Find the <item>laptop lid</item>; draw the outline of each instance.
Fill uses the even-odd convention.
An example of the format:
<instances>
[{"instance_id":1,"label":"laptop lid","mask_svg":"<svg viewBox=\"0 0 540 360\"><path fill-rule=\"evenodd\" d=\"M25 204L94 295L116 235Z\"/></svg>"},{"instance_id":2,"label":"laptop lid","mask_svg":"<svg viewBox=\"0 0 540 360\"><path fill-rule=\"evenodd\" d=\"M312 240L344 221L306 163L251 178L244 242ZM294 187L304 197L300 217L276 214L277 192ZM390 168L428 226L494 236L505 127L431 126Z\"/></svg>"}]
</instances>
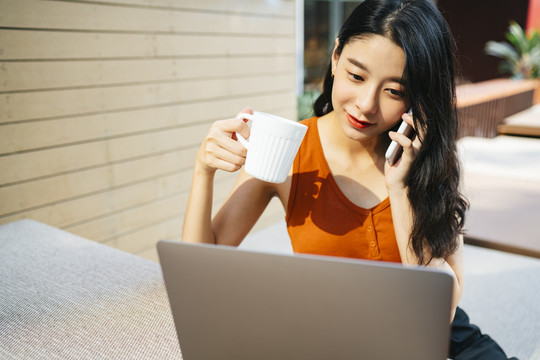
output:
<instances>
[{"instance_id":1,"label":"laptop lid","mask_svg":"<svg viewBox=\"0 0 540 360\"><path fill-rule=\"evenodd\" d=\"M427 360L446 359L449 341L452 279L449 274L426 269L404 267L398 264L322 256L270 254L220 246L160 241L157 246L165 282L184 360L233 359L237 360L332 359L376 359Z\"/></svg>"}]
</instances>

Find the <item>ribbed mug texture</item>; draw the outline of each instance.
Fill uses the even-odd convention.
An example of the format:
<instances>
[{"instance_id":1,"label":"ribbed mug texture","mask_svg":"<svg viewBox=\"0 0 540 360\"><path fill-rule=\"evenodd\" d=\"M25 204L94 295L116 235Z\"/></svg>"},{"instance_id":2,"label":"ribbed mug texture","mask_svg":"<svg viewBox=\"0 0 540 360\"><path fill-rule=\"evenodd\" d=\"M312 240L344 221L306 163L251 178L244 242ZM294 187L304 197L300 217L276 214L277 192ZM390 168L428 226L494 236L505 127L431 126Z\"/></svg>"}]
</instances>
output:
<instances>
[{"instance_id":1,"label":"ribbed mug texture","mask_svg":"<svg viewBox=\"0 0 540 360\"><path fill-rule=\"evenodd\" d=\"M291 167L300 144L297 140L278 136L271 134L262 132L258 132L253 134L250 140L250 144L256 144L256 146L251 146L250 152L252 152L248 159L245 169L247 173L264 181L275 183L280 183L285 181Z\"/></svg>"},{"instance_id":2,"label":"ribbed mug texture","mask_svg":"<svg viewBox=\"0 0 540 360\"><path fill-rule=\"evenodd\" d=\"M295 157L307 130L307 126L290 120L273 115L260 112L255 112L252 114L240 114L239 118L251 120L251 129L249 141L243 138L240 134L236 133L238 139L248 150L245 168L247 173L261 180L274 183L283 183L286 179Z\"/></svg>"}]
</instances>

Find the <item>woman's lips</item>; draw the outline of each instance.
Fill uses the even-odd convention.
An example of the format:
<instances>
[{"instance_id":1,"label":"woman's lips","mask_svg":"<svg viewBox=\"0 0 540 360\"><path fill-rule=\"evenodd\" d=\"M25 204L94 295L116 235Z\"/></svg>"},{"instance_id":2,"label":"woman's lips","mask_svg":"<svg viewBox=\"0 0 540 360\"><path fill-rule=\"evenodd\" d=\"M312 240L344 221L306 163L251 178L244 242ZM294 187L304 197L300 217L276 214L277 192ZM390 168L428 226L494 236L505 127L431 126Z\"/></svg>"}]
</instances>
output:
<instances>
[{"instance_id":1,"label":"woman's lips","mask_svg":"<svg viewBox=\"0 0 540 360\"><path fill-rule=\"evenodd\" d=\"M347 119L351 126L358 129L363 129L373 125L375 124L372 123L361 121L347 113L346 112Z\"/></svg>"}]
</instances>

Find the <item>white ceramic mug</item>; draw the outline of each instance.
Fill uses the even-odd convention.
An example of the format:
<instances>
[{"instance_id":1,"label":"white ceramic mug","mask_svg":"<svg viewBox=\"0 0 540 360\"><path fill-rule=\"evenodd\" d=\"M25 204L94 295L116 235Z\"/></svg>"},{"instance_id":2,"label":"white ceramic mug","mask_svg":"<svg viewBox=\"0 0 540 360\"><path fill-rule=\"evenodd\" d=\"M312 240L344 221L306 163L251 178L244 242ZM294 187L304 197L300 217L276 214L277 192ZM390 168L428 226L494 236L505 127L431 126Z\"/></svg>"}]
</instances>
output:
<instances>
[{"instance_id":1,"label":"white ceramic mug","mask_svg":"<svg viewBox=\"0 0 540 360\"><path fill-rule=\"evenodd\" d=\"M278 183L283 183L286 179L295 157L307 130L307 126L278 116L257 111L253 114L241 113L238 118L251 120L251 128L249 141L243 138L240 134L236 133L238 140L248 149L245 167L245 171L254 177L267 182Z\"/></svg>"}]
</instances>

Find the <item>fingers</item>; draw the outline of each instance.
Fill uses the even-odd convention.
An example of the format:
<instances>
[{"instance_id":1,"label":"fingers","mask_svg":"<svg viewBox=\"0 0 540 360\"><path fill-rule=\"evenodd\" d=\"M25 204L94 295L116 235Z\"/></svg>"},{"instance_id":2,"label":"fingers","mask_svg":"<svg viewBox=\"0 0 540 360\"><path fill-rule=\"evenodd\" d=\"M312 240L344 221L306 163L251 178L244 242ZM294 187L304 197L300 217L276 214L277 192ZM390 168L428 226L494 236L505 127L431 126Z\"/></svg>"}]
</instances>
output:
<instances>
[{"instance_id":1,"label":"fingers","mask_svg":"<svg viewBox=\"0 0 540 360\"><path fill-rule=\"evenodd\" d=\"M244 113L251 114L253 114L253 110L249 107L245 107L243 110L238 113L236 117L246 123L248 122L248 119L242 118L239 116ZM249 137L249 127L245 126L242 127L236 131L246 139ZM231 137L235 140L237 140L236 134L234 132Z\"/></svg>"},{"instance_id":2,"label":"fingers","mask_svg":"<svg viewBox=\"0 0 540 360\"><path fill-rule=\"evenodd\" d=\"M389 136L392 140L397 142L398 144L402 146L403 150L403 153L402 158L407 155L411 156L411 151L414 151L413 142L414 141L410 139L404 135L393 131L391 131L390 133L389 131ZM400 159L398 162L401 161Z\"/></svg>"},{"instance_id":3,"label":"fingers","mask_svg":"<svg viewBox=\"0 0 540 360\"><path fill-rule=\"evenodd\" d=\"M403 122L404 121L410 125L414 127L413 116L407 113L404 113L401 118L402 118Z\"/></svg>"},{"instance_id":4,"label":"fingers","mask_svg":"<svg viewBox=\"0 0 540 360\"><path fill-rule=\"evenodd\" d=\"M396 164L396 165L402 162L402 158L405 162L411 163L420 148L421 144L417 136L415 136L415 132L411 133L407 131L403 134L393 131L389 132L389 137L393 140L397 142L403 149L403 153L400 159ZM409 114L406 113L402 115L402 120L409 125L414 129L413 117Z\"/></svg>"},{"instance_id":5,"label":"fingers","mask_svg":"<svg viewBox=\"0 0 540 360\"><path fill-rule=\"evenodd\" d=\"M247 153L247 149L239 142L236 139L235 133L237 132L246 138L249 138L250 130L246 123L240 118L220 120L213 123L209 130L201 147L198 160L203 163L204 167L214 171L218 169L233 172L239 169L245 164L245 160ZM244 108L241 112L252 113L251 108Z\"/></svg>"},{"instance_id":6,"label":"fingers","mask_svg":"<svg viewBox=\"0 0 540 360\"><path fill-rule=\"evenodd\" d=\"M224 159L214 156L209 156L207 161L208 161L207 165L215 170L223 170L229 172L234 172L240 169L245 163L245 158L241 159L242 158L228 159Z\"/></svg>"},{"instance_id":7,"label":"fingers","mask_svg":"<svg viewBox=\"0 0 540 360\"><path fill-rule=\"evenodd\" d=\"M415 125L413 117L411 114L406 113L402 115L402 120L408 124L413 128L414 132L413 136L408 135L408 136L413 142L413 146L418 149L419 149L421 145L421 140L419 139L423 139L423 134L422 129L418 129Z\"/></svg>"},{"instance_id":8,"label":"fingers","mask_svg":"<svg viewBox=\"0 0 540 360\"><path fill-rule=\"evenodd\" d=\"M251 107L245 107L244 109L237 114L237 116L238 118L240 114L244 113L253 114L253 109L252 111ZM246 120L245 120L246 122L248 121Z\"/></svg>"},{"instance_id":9,"label":"fingers","mask_svg":"<svg viewBox=\"0 0 540 360\"><path fill-rule=\"evenodd\" d=\"M237 132L245 138L249 138L250 134L250 128L242 119L237 118L231 119L216 121L211 127L207 135L206 140L212 143L215 143L221 147L236 154L241 155L245 157L247 151L243 145L236 140L235 133Z\"/></svg>"},{"instance_id":10,"label":"fingers","mask_svg":"<svg viewBox=\"0 0 540 360\"><path fill-rule=\"evenodd\" d=\"M390 131L389 136L392 140L397 142L403 149L400 159L392 165L387 162L385 165L385 173L387 186L402 189L406 188L407 179L407 175L421 147L421 142L418 135L413 134L412 139L403 134L394 131ZM414 125L413 116L404 113L402 116L403 121L412 127L416 131Z\"/></svg>"}]
</instances>

